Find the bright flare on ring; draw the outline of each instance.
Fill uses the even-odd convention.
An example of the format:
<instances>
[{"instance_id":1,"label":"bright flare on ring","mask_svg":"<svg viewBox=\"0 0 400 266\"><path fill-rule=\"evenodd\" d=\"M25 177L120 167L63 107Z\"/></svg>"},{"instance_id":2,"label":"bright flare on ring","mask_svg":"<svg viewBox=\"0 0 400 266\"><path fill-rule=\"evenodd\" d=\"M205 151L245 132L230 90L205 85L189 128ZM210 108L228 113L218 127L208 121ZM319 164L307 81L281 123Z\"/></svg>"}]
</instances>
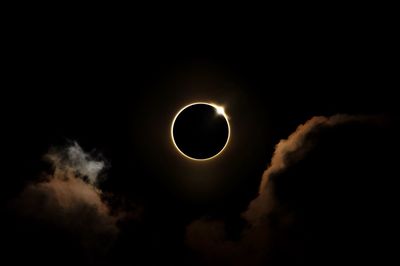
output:
<instances>
[{"instance_id":1,"label":"bright flare on ring","mask_svg":"<svg viewBox=\"0 0 400 266\"><path fill-rule=\"evenodd\" d=\"M218 106L216 105L213 107L217 110L216 111L218 114L226 116L224 108L222 106Z\"/></svg>"}]
</instances>

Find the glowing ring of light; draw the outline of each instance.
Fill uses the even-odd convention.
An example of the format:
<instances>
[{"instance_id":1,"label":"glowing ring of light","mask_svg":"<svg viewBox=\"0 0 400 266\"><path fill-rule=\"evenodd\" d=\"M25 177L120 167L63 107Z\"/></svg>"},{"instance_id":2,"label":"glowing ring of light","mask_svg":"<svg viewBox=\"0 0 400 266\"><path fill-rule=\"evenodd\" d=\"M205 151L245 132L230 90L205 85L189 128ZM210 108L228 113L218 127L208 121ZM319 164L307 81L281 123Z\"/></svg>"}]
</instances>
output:
<instances>
[{"instance_id":1,"label":"glowing ring of light","mask_svg":"<svg viewBox=\"0 0 400 266\"><path fill-rule=\"evenodd\" d=\"M178 112L175 116L172 122L171 129L171 138L174 145L179 152L181 154L185 157L192 160L197 161L206 161L214 158L221 154L225 149L230 139L230 133L231 129L230 128L229 119L225 112L223 107L212 103L202 102L196 102L185 106L181 109ZM173 131L174 125L177 118L181 112L189 107L195 105L199 105L197 104L202 104L206 105L211 106L215 109L218 114L223 115L227 123L228 129L228 136L225 144L221 150L216 154L211 157L203 159L199 159L191 157L182 152L177 145L174 138Z\"/></svg>"}]
</instances>

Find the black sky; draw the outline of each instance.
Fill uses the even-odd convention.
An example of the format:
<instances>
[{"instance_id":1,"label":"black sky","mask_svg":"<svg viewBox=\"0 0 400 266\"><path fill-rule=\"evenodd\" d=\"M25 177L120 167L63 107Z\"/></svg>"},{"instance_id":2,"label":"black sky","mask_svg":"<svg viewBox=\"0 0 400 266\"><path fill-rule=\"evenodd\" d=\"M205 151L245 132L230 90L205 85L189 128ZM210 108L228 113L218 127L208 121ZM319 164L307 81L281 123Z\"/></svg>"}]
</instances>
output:
<instances>
[{"instance_id":1,"label":"black sky","mask_svg":"<svg viewBox=\"0 0 400 266\"><path fill-rule=\"evenodd\" d=\"M280 265L284 262L298 263L342 262L348 255L355 261L369 261L364 251L375 252L376 262L391 254L387 237L395 228L389 223L396 201L393 192L395 173L393 153L397 142L394 132L397 79L394 34L388 21L375 22L351 20L345 22L338 19L300 23L268 23L241 29L226 27L203 30L199 27L173 32L160 26L157 31L143 26L108 27L94 23L79 25L46 21L39 23L25 23L8 29L11 33L3 50L5 67L2 93L3 125L3 151L7 158L2 176L3 233L7 258L17 262L66 263L86 263L113 265L199 265L225 263L220 257L202 253L187 242L187 227L196 220L206 218L225 222L227 239L239 242L243 231L248 225L240 216L257 195L261 178L272 157L275 145L312 117L340 114L379 116L384 126L350 125L316 134L316 147L309 156L286 171L274 184L277 199L282 208L271 213L274 234L270 237L273 248L266 248L268 265ZM101 154L107 164L99 189L113 212L126 214L118 223L119 234L106 251L83 249L75 238L57 225L21 217L13 202L30 182L37 182L50 167L42 158L53 147L63 147L75 141L86 151ZM197 164L182 157L171 144L170 125L177 111L187 104L199 101L221 103L230 118L231 140L223 154L207 164ZM288 227L282 220L282 213L295 214L295 221ZM334 194L341 195L338 201L331 199ZM346 247L335 252L329 251L341 246Z\"/></svg>"}]
</instances>

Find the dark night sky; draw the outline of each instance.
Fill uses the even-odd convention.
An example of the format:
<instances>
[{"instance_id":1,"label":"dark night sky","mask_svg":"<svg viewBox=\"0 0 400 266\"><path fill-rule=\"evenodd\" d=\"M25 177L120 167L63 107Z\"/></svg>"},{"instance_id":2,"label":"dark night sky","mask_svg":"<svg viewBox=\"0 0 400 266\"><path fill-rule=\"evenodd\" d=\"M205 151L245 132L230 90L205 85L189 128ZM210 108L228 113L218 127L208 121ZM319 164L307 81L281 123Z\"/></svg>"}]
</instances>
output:
<instances>
[{"instance_id":1,"label":"dark night sky","mask_svg":"<svg viewBox=\"0 0 400 266\"><path fill-rule=\"evenodd\" d=\"M157 32L143 27L96 27L94 22L83 25L55 24L49 22L21 24L12 30L5 49L5 81L2 82L3 133L3 150L7 158L3 169L2 206L4 206L3 255L16 262L40 262L44 265L57 263L90 263L97 265L233 265L234 252L224 248L227 241L234 241L242 251L249 241L257 246L255 254L263 254L254 265L321 264L321 261L341 263L347 257L351 262L376 260L379 263L391 257L390 235L395 232L391 221L396 202L393 183L396 176L393 153L397 143L393 130L397 97L393 93L398 87L393 33L384 21L380 24L352 20L347 23L330 21L227 29L230 27L214 28L214 31L200 30L201 26L174 33L161 27ZM20 213L23 188L43 179L43 173L51 172L51 167L42 158L52 147L64 147L76 141L84 151L101 154L107 165L98 186L113 216L124 213L116 223L119 233L110 241L106 236L97 241L96 231L84 225L70 228L79 219L79 210L65 220L71 219L73 222L60 226L58 223L62 218L44 212L41 207L28 216ZM190 162L175 150L170 138L170 124L177 111L185 105L199 100L223 105L231 120L231 141L222 155L207 163ZM310 150L300 160L288 158L288 167L271 178L276 205L261 229L239 216L249 208L249 203L256 198L263 173L271 161L275 146L313 116L331 116L336 114L378 116L379 125L354 123L324 128L323 126L310 135ZM199 245L187 235L189 226L199 219L220 221L225 224L225 237L218 238L216 248ZM266 244L261 240L253 240L245 228L254 227L269 236ZM44 198L30 198L21 207L42 206ZM238 265L253 265L253 253L244 253ZM92 248L90 240L82 246L82 239L94 239L106 248ZM205 250L215 250L215 255Z\"/></svg>"}]
</instances>

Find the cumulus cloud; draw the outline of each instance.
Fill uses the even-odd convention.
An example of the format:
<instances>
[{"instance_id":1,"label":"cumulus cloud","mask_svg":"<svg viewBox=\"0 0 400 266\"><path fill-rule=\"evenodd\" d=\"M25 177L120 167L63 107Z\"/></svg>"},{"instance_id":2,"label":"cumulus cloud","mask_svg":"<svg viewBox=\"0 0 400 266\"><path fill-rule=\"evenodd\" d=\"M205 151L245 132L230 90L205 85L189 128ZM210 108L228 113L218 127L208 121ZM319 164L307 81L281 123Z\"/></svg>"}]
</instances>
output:
<instances>
[{"instance_id":1,"label":"cumulus cloud","mask_svg":"<svg viewBox=\"0 0 400 266\"><path fill-rule=\"evenodd\" d=\"M247 212L243 214L247 220L250 220L254 222L265 214L270 212L273 204L272 186L268 186L270 178L275 174L277 174L303 158L314 146L316 142L315 141L314 134L315 134L322 130L337 126L342 124L358 122L377 122L379 118L371 116L359 116L343 114L339 114L328 117L322 116L314 116L303 124L299 125L295 131L286 139L282 139L275 147L275 150L270 163L266 170L264 171L259 188L259 196L254 200L250 204Z\"/></svg>"},{"instance_id":2,"label":"cumulus cloud","mask_svg":"<svg viewBox=\"0 0 400 266\"><path fill-rule=\"evenodd\" d=\"M102 199L102 191L96 185L103 170L106 164L104 160L97 159L93 156L83 151L81 147L76 142L71 145L64 148L53 148L44 157L47 161L51 163L52 169L38 182L28 185L23 191L16 202L20 215L35 222L48 225L49 227L56 228L73 236L85 250L89 250L102 251L106 250L116 237L119 231L116 224L119 217L111 215L110 208L106 202Z\"/></svg>"},{"instance_id":3,"label":"cumulus cloud","mask_svg":"<svg viewBox=\"0 0 400 266\"><path fill-rule=\"evenodd\" d=\"M316 116L312 118L305 123L298 126L296 130L286 139L282 139L275 147L275 150L269 166L264 173L262 179L259 189L260 194L266 189L269 178L272 174L278 172L286 167L290 164L289 155L292 161L301 159L307 151L311 149L313 145L312 139L309 138L312 133L324 127L332 127L340 124L358 121L365 121L372 120L374 117L366 116L358 116L342 114L338 114L330 117L320 116Z\"/></svg>"},{"instance_id":4,"label":"cumulus cloud","mask_svg":"<svg viewBox=\"0 0 400 266\"><path fill-rule=\"evenodd\" d=\"M293 213L279 203L276 196L275 180L279 179L281 174L306 157L314 148L317 144L318 136L341 125L363 123L374 124L379 121L379 117L345 115L340 114L329 117L317 116L312 118L298 127L287 139L282 139L276 146L270 164L264 172L260 183L258 196L250 203L247 210L240 215L247 223L247 227L243 230L239 240L230 240L226 235L225 225L224 221L202 219L194 222L188 226L186 237L188 245L194 250L202 254L207 265L215 261L219 265L260 265L271 259L269 255L272 251L284 237L285 232L293 222ZM278 233L280 241L276 241Z\"/></svg>"},{"instance_id":5,"label":"cumulus cloud","mask_svg":"<svg viewBox=\"0 0 400 266\"><path fill-rule=\"evenodd\" d=\"M59 178L64 178L68 179L72 177L83 177L87 178L87 183L94 185L98 182L99 175L105 166L105 162L101 158L99 159L93 158L93 156L84 152L78 143L74 142L73 144L67 147L62 150L54 148L50 150L48 154L45 155L45 159L50 162L53 166L54 170L54 176L57 176Z\"/></svg>"}]
</instances>

